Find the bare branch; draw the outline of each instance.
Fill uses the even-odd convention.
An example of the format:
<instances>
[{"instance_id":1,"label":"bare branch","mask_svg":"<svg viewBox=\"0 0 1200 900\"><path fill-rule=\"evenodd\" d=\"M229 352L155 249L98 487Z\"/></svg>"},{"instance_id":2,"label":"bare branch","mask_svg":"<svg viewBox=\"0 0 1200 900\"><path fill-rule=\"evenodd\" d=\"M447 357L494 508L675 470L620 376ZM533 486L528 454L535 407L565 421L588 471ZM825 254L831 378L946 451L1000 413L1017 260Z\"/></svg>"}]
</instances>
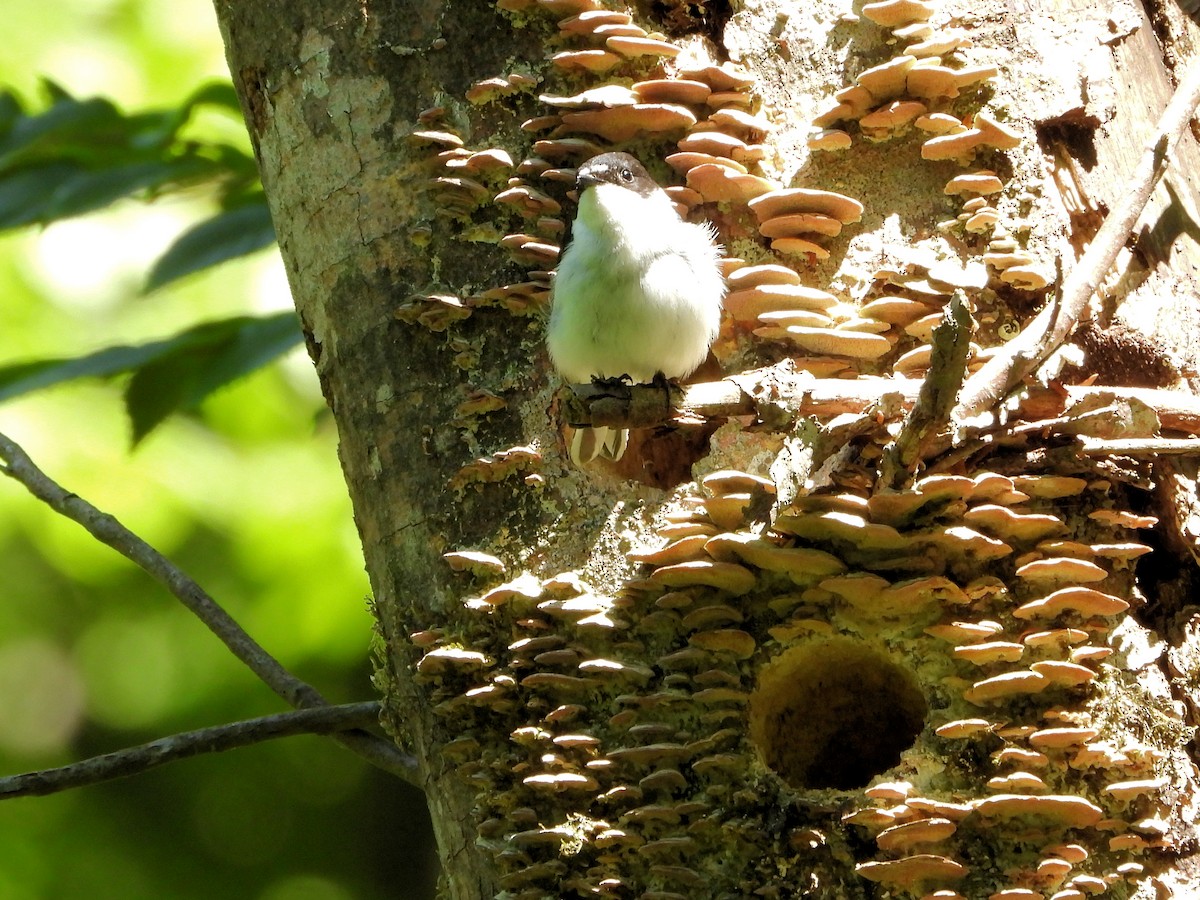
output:
<instances>
[{"instance_id":1,"label":"bare branch","mask_svg":"<svg viewBox=\"0 0 1200 900\"><path fill-rule=\"evenodd\" d=\"M377 700L357 703L286 712L172 735L154 741L56 768L0 777L0 800L24 796L40 796L109 781L141 773L176 760L248 746L270 740L304 733L329 734L370 725L377 721L381 705Z\"/></svg>"},{"instance_id":2,"label":"bare branch","mask_svg":"<svg viewBox=\"0 0 1200 900\"><path fill-rule=\"evenodd\" d=\"M1090 456L1099 456L1116 455L1133 457L1184 456L1200 456L1200 439L1163 439L1159 438L1137 439L1115 439L1105 440L1081 435L1080 442L1080 452Z\"/></svg>"},{"instance_id":3,"label":"bare branch","mask_svg":"<svg viewBox=\"0 0 1200 900\"><path fill-rule=\"evenodd\" d=\"M315 688L291 674L260 645L209 595L192 579L147 543L120 523L115 517L99 510L77 495L67 491L43 473L17 443L0 433L0 471L22 484L36 497L55 511L79 524L97 539L133 562L162 584L191 611L256 675L291 706L303 709L325 707L328 703ZM377 766L408 780L414 779L414 763L388 741L365 731L347 731L336 736L338 741Z\"/></svg>"},{"instance_id":4,"label":"bare branch","mask_svg":"<svg viewBox=\"0 0 1200 900\"><path fill-rule=\"evenodd\" d=\"M907 485L921 460L924 451L938 432L947 426L966 372L972 329L972 320L965 294L957 290L945 308L942 320L932 333L931 363L915 403L907 414L898 434L883 450L876 490L887 489L897 490Z\"/></svg>"},{"instance_id":5,"label":"bare branch","mask_svg":"<svg viewBox=\"0 0 1200 900\"><path fill-rule=\"evenodd\" d=\"M844 413L860 413L887 394L901 394L909 403L916 398L922 382L912 379L818 379L797 369L790 359L779 364L742 373L717 381L670 387L669 396L661 385L631 385L615 391L611 385L581 384L569 386L562 415L573 428L600 425L641 428L699 419L746 416L783 425L805 416L830 417Z\"/></svg>"},{"instance_id":6,"label":"bare branch","mask_svg":"<svg viewBox=\"0 0 1200 900\"><path fill-rule=\"evenodd\" d=\"M995 408L1001 399L1027 375L1035 370L1069 335L1132 232L1153 191L1170 155L1184 132L1200 100L1200 64L1193 64L1161 116L1155 136L1148 143L1119 205L1109 215L1079 261L1067 276L1055 301L1049 304L1019 336L1010 342L967 381L954 414L954 421L962 422Z\"/></svg>"},{"instance_id":7,"label":"bare branch","mask_svg":"<svg viewBox=\"0 0 1200 900\"><path fill-rule=\"evenodd\" d=\"M580 427L603 424L618 427L650 427L698 419L747 416L784 427L802 417L827 418L846 413L860 414L887 396L896 396L904 406L915 403L923 382L915 379L819 379L797 371L790 360L774 366L742 373L717 382L697 383L671 389L671 403L664 403L664 389L654 385L626 386L627 399L606 388L583 384L570 386L564 417L570 425ZM1066 406L1087 399L1108 396L1136 399L1155 411L1164 430L1200 435L1200 397L1183 391L1105 386L1068 386L1059 389L1031 388L1019 411L1020 416L1047 419L1060 415Z\"/></svg>"}]
</instances>

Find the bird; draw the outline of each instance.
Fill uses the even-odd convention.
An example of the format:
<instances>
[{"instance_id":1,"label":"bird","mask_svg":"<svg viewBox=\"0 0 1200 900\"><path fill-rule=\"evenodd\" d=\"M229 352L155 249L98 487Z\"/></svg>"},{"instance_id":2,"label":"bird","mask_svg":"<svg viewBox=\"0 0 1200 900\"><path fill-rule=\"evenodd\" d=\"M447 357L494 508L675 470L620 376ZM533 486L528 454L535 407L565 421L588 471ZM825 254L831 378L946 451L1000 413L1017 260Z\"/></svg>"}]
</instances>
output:
<instances>
[{"instance_id":1,"label":"bird","mask_svg":"<svg viewBox=\"0 0 1200 900\"><path fill-rule=\"evenodd\" d=\"M684 221L670 197L634 156L623 152L606 152L587 159L576 171L578 206L570 241L561 258L553 283L547 344L552 364L568 383L629 378L634 384L689 376L705 359L718 332L725 285L719 262L722 252L712 225ZM599 457L618 461L625 451L628 435L626 430L598 427L576 429L569 446L571 460L581 466Z\"/></svg>"}]
</instances>

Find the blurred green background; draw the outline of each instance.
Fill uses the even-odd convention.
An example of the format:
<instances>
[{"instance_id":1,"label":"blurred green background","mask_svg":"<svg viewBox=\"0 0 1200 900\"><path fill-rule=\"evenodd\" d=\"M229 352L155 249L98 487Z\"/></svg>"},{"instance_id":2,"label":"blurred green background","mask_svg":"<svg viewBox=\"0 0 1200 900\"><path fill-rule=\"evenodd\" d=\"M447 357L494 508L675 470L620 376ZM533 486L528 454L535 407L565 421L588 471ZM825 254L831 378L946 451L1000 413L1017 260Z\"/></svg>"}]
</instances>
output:
<instances>
[{"instance_id":1,"label":"blurred green background","mask_svg":"<svg viewBox=\"0 0 1200 900\"><path fill-rule=\"evenodd\" d=\"M188 571L286 666L337 702L370 698L368 586L336 454L336 437L307 358L298 350L207 399L196 414L173 416L133 450L119 383L73 382L0 405L0 429L21 444L50 476L117 517ZM52 796L0 801L0 900L251 898L258 900L334 900L430 897L436 872L421 795L321 738L304 736L173 764L135 778ZM284 706L171 597L136 568L33 500L18 483L0 478L0 774L54 766L180 731L282 710ZM286 309L290 304L283 269L273 248L142 296L147 270L175 236L214 209L201 193L144 204L130 201L81 218L0 235L0 365L162 338L209 319ZM38 77L49 76L77 97L106 96L128 111L175 106L206 80L227 78L215 17L208 0L56 0L5 4L6 51L0 56L0 81L36 110L45 104ZM214 113L194 127L249 148L239 122Z\"/></svg>"}]
</instances>

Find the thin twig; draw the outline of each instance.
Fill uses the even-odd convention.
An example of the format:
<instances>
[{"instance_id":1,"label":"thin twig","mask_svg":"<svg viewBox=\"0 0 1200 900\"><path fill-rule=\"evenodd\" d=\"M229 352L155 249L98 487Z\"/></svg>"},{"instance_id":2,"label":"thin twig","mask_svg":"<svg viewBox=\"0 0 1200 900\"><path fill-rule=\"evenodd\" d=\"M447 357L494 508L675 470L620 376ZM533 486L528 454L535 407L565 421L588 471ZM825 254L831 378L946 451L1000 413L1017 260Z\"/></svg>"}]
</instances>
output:
<instances>
[{"instance_id":1,"label":"thin twig","mask_svg":"<svg viewBox=\"0 0 1200 900\"><path fill-rule=\"evenodd\" d=\"M931 362L917 399L906 416L896 437L883 449L876 490L890 489L895 490L908 486L927 446L935 435L947 426L966 372L972 329L972 319L964 292L956 291L946 306L942 320L933 332Z\"/></svg>"},{"instance_id":2,"label":"thin twig","mask_svg":"<svg viewBox=\"0 0 1200 900\"><path fill-rule=\"evenodd\" d=\"M1104 439L1082 436L1079 440L1081 454L1092 456L1116 455L1134 457L1183 456L1200 456L1200 439L1175 439L1153 438L1129 439Z\"/></svg>"},{"instance_id":3,"label":"thin twig","mask_svg":"<svg viewBox=\"0 0 1200 900\"><path fill-rule=\"evenodd\" d=\"M902 378L855 379L815 378L796 371L787 363L746 372L715 382L696 383L672 389L670 407L663 406L664 388L652 385L628 386L629 399L616 398L592 385L570 385L573 403L569 424L583 427L602 424L618 427L656 427L674 421L749 416L784 430L797 420L805 417L828 418L847 413L859 415L891 394L907 407L917 400L922 381ZM1022 417L1051 418L1060 415L1065 407L1081 401L1112 396L1139 400L1156 412L1164 430L1200 435L1200 397L1183 391L1097 385L1067 386L1057 389L1031 387L1017 415ZM603 406L603 415L594 415L593 402Z\"/></svg>"},{"instance_id":4,"label":"thin twig","mask_svg":"<svg viewBox=\"0 0 1200 900\"><path fill-rule=\"evenodd\" d=\"M77 495L67 491L42 472L19 445L0 433L0 471L22 484L36 497L58 513L81 525L98 540L132 561L162 584L191 611L256 675L291 706L302 709L323 707L329 704L315 688L290 673L249 635L225 610L192 579L147 543L120 523L115 517L99 510ZM414 780L414 763L390 742L366 731L347 731L336 736L337 741L379 767L408 780Z\"/></svg>"},{"instance_id":5,"label":"thin twig","mask_svg":"<svg viewBox=\"0 0 1200 900\"><path fill-rule=\"evenodd\" d=\"M1027 375L1037 369L1069 335L1131 234L1159 179L1171 154L1185 130L1200 100L1200 62L1191 66L1160 118L1154 137L1149 141L1117 207L1110 213L1081 258L1066 278L1055 301L1048 305L1020 335L1011 341L965 383L953 420L960 423L994 409L1003 397Z\"/></svg>"},{"instance_id":6,"label":"thin twig","mask_svg":"<svg viewBox=\"0 0 1200 900\"><path fill-rule=\"evenodd\" d=\"M1061 417L1066 410L1084 402L1089 410L1101 402L1140 403L1158 416L1160 430L1200 436L1200 396L1184 391L1176 390L1097 385L1081 386L1068 385L1060 388L1030 388L1027 396L1022 399L1019 413L1025 419L1047 419Z\"/></svg>"},{"instance_id":7,"label":"thin twig","mask_svg":"<svg viewBox=\"0 0 1200 900\"><path fill-rule=\"evenodd\" d=\"M770 421L781 428L802 417L830 417L845 413L860 413L889 393L902 394L908 403L916 398L922 382L914 379L818 379L796 368L789 359L780 364L741 373L715 382L705 382L670 388L669 402L663 386L635 384L616 392L603 385L579 384L569 386L563 413L566 422L574 427L601 425L638 428L653 427L677 421L754 415L759 421Z\"/></svg>"},{"instance_id":8,"label":"thin twig","mask_svg":"<svg viewBox=\"0 0 1200 900\"><path fill-rule=\"evenodd\" d=\"M40 796L100 783L138 774L176 760L248 746L265 741L304 733L329 734L369 725L378 720L380 704L377 700L357 703L286 712L177 734L56 768L0 777L0 800L24 796Z\"/></svg>"}]
</instances>

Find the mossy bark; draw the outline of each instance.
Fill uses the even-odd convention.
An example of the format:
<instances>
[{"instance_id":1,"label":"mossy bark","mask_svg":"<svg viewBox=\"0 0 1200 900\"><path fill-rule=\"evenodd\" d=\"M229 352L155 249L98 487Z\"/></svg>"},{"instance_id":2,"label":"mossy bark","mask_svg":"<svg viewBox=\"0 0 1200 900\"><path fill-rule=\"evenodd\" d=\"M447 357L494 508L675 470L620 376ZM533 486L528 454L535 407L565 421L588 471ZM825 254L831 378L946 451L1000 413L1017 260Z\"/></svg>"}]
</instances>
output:
<instances>
[{"instance_id":1,"label":"mossy bark","mask_svg":"<svg viewBox=\"0 0 1200 900\"><path fill-rule=\"evenodd\" d=\"M418 759L442 853L445 897L563 897L610 889L644 895L881 897L877 880L911 892L964 877L979 892L1011 886L978 815L928 874L874 867L888 844L865 811L889 798L862 794L869 781L908 779L942 819L961 811L949 795L983 799L990 743L951 744L933 730L970 706L970 667L922 630L942 622L941 605L1030 601L1011 557L991 565L974 545L930 550L932 529L956 527L970 497L939 494L932 508L877 514L870 541L810 529L808 513L777 519L780 547L744 549L771 511L770 499L745 486L715 493L748 498L721 505L678 474L698 455L697 476L729 467L770 479L788 500L825 447L816 422L784 433L727 422L713 437L646 445L638 472L574 472L565 463L542 336L547 270L570 208L563 181L538 175L579 161L560 148L534 146L556 126L521 123L560 112L538 99L612 82L628 85L664 72L654 57L624 59L607 77L553 66L551 53L596 45L558 30L572 4L438 0L385 5L314 0L215 3L309 347L341 436L340 454L360 530L382 636L379 675L391 734ZM981 255L987 239L937 227L960 209L942 190L961 164L921 160L921 134L910 130L882 143L859 139L845 154L811 154L804 139L830 95L897 52L885 29L845 17L848 7L831 1L806 4L760 2L718 16L714 4L653 4L634 19L684 47L684 70L731 57L755 77L744 99L770 122L757 172L780 183L851 194L867 207L861 222L825 244L829 261L773 256L743 201L705 204L729 251L751 262L781 261L845 301L912 292L937 256L964 264ZM998 73L945 107L965 116L985 109L1021 135L1018 148L984 152L970 168L996 168L1007 185L996 212L1045 271L1069 265L1127 166L1128 135L1148 128L1170 87L1153 30L1132 3L988 3L943 5L975 45L953 58L956 68L997 66ZM887 698L852 716L853 684L834 691L857 727L916 728L902 760L837 761L852 782L796 779L762 763L795 755L760 743L786 740L787 697L750 697L764 671L824 672L845 641L847 667L867 661L858 685L919 685L927 711L889 718ZM1196 208L1191 181L1172 178L1144 242L1110 295L1163 321L1196 322L1194 250L1169 191ZM824 441L858 440L823 491L835 512L865 501L873 482L879 422L898 415L885 404L869 422L825 432ZM985 347L1025 320L1046 295L1014 288L994 273L971 300ZM1155 696L1139 741L1166 754L1175 790L1193 790L1162 671L1151 663ZM1196 351L1196 332L1160 327L1111 349L1098 340L1083 365L1121 378L1120 352L1136 343L1179 380L1167 357ZM743 535L709 551L703 574L636 552L692 525L696 537L721 529ZM727 373L805 353L754 337L745 326L726 328L715 353ZM1085 514L1114 500L1094 490L1082 510L1035 497L1026 513L1058 516L1070 536L1100 540ZM846 374L881 374L917 340L899 330L881 361L812 360ZM678 132L625 141L666 181ZM1137 677L1109 676L1111 735L1128 735L1116 712L1137 707ZM515 177L545 193L531 205L495 201ZM1168 11L1156 23L1188 55L1190 27ZM1133 599L1132 569L1113 564L1105 590ZM1039 861L1016 848L1019 835L1002 848L1013 870ZM989 729L1033 714L1024 707L1002 710ZM861 603L862 578L869 578L885 608ZM1066 765L1051 778L1052 790L1074 790ZM897 584L916 575L935 579L924 593ZM886 526L919 544L887 547ZM1095 711L1100 689L1068 698ZM835 760L836 747L809 747L815 759ZM829 636L833 650L795 655ZM1160 855L1178 897L1176 864ZM815 553L777 560L775 548ZM1068 842L1075 825L1047 829ZM925 554L934 568L898 560ZM712 75L714 92L739 93ZM1156 84L1147 104L1131 96Z\"/></svg>"}]
</instances>

